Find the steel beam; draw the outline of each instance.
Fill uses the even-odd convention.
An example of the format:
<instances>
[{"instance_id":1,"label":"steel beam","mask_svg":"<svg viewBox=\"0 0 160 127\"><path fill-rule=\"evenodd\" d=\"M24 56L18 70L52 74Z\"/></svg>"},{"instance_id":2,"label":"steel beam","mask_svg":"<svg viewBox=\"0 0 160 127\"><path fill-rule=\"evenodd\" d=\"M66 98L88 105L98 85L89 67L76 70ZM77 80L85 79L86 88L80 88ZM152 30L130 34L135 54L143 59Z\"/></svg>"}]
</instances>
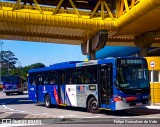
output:
<instances>
[{"instance_id":1,"label":"steel beam","mask_svg":"<svg viewBox=\"0 0 160 127\"><path fill-rule=\"evenodd\" d=\"M96 5L94 9L91 14L90 19L93 18L94 15L98 8L101 3L101 1L99 0Z\"/></svg>"},{"instance_id":2,"label":"steel beam","mask_svg":"<svg viewBox=\"0 0 160 127\"><path fill-rule=\"evenodd\" d=\"M0 30L0 35L10 35L23 36L34 37L38 37L42 38L40 37L47 38L58 39L73 40L83 40L81 41L85 40L85 38L80 36L70 36L66 35L52 34L41 33L29 32L22 32L24 31L20 32L18 31L4 30L6 31Z\"/></svg>"},{"instance_id":3,"label":"steel beam","mask_svg":"<svg viewBox=\"0 0 160 127\"><path fill-rule=\"evenodd\" d=\"M69 0L69 1L75 12L78 16L80 19L81 17L81 16L78 11L75 5L72 0Z\"/></svg>"},{"instance_id":4,"label":"steel beam","mask_svg":"<svg viewBox=\"0 0 160 127\"><path fill-rule=\"evenodd\" d=\"M35 3L36 9L40 11L41 14L43 14L43 12L38 4L39 3L35 0L32 1Z\"/></svg>"},{"instance_id":5,"label":"steel beam","mask_svg":"<svg viewBox=\"0 0 160 127\"><path fill-rule=\"evenodd\" d=\"M59 9L64 1L65 0L60 0L57 6L56 7L56 8L53 13L53 15L56 14Z\"/></svg>"},{"instance_id":6,"label":"steel beam","mask_svg":"<svg viewBox=\"0 0 160 127\"><path fill-rule=\"evenodd\" d=\"M124 0L125 7L126 11L129 11L128 1L126 0Z\"/></svg>"},{"instance_id":7,"label":"steel beam","mask_svg":"<svg viewBox=\"0 0 160 127\"><path fill-rule=\"evenodd\" d=\"M12 10L13 11L19 8L19 7L21 0L17 0L16 4L15 5Z\"/></svg>"},{"instance_id":8,"label":"steel beam","mask_svg":"<svg viewBox=\"0 0 160 127\"><path fill-rule=\"evenodd\" d=\"M109 8L107 3L105 2L107 1L103 1L107 11L110 16L111 19L114 20L114 18Z\"/></svg>"}]
</instances>

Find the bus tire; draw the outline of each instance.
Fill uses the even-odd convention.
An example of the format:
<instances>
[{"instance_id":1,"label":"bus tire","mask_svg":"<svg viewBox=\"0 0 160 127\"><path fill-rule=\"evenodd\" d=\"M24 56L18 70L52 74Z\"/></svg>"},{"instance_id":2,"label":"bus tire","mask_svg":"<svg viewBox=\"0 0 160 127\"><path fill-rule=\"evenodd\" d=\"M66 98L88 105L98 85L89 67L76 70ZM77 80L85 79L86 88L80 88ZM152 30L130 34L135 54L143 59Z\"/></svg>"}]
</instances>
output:
<instances>
[{"instance_id":1,"label":"bus tire","mask_svg":"<svg viewBox=\"0 0 160 127\"><path fill-rule=\"evenodd\" d=\"M88 102L88 107L87 107L89 112L94 113L100 113L100 111L97 100L95 99L97 98L91 97Z\"/></svg>"},{"instance_id":2,"label":"bus tire","mask_svg":"<svg viewBox=\"0 0 160 127\"><path fill-rule=\"evenodd\" d=\"M9 96L11 94L8 92L7 91L6 96Z\"/></svg>"},{"instance_id":3,"label":"bus tire","mask_svg":"<svg viewBox=\"0 0 160 127\"><path fill-rule=\"evenodd\" d=\"M18 92L18 95L23 95L23 92Z\"/></svg>"},{"instance_id":4,"label":"bus tire","mask_svg":"<svg viewBox=\"0 0 160 127\"><path fill-rule=\"evenodd\" d=\"M51 106L51 100L49 95L46 95L45 98L45 104L46 108L50 108Z\"/></svg>"},{"instance_id":5,"label":"bus tire","mask_svg":"<svg viewBox=\"0 0 160 127\"><path fill-rule=\"evenodd\" d=\"M23 95L23 91L19 93L21 94L19 95Z\"/></svg>"}]
</instances>

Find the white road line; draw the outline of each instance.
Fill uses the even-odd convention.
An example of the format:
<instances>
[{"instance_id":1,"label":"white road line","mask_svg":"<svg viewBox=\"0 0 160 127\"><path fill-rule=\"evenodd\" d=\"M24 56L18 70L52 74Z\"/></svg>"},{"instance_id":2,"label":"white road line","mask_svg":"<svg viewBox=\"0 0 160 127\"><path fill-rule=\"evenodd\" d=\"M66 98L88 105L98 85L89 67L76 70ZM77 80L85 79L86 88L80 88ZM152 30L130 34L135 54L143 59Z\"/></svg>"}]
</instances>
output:
<instances>
[{"instance_id":1,"label":"white road line","mask_svg":"<svg viewBox=\"0 0 160 127\"><path fill-rule=\"evenodd\" d=\"M101 116L93 116L91 117L83 117L86 118L99 118Z\"/></svg>"},{"instance_id":2,"label":"white road line","mask_svg":"<svg viewBox=\"0 0 160 127\"><path fill-rule=\"evenodd\" d=\"M1 105L6 109L10 110L11 111L15 110L7 107L6 107L5 103Z\"/></svg>"}]
</instances>

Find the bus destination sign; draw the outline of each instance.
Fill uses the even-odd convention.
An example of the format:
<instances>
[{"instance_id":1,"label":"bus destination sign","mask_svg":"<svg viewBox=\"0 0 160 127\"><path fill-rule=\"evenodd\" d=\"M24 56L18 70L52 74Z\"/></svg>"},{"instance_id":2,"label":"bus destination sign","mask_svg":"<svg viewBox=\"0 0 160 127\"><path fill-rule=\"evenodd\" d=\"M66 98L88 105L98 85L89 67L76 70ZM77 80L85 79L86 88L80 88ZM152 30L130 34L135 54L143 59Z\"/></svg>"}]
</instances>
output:
<instances>
[{"instance_id":1,"label":"bus destination sign","mask_svg":"<svg viewBox=\"0 0 160 127\"><path fill-rule=\"evenodd\" d=\"M117 64L142 64L143 62L143 60L141 59L118 59L117 62Z\"/></svg>"}]
</instances>

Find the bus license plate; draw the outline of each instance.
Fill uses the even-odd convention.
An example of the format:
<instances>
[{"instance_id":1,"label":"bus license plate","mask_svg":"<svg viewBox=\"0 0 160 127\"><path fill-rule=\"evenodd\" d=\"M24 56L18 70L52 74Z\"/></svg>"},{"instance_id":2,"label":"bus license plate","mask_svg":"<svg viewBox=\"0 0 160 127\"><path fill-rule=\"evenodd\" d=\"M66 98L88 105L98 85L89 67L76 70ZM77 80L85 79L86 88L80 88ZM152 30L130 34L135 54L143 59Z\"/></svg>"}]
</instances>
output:
<instances>
[{"instance_id":1,"label":"bus license plate","mask_svg":"<svg viewBox=\"0 0 160 127\"><path fill-rule=\"evenodd\" d=\"M136 103L136 106L141 106L143 104L141 103Z\"/></svg>"}]
</instances>

